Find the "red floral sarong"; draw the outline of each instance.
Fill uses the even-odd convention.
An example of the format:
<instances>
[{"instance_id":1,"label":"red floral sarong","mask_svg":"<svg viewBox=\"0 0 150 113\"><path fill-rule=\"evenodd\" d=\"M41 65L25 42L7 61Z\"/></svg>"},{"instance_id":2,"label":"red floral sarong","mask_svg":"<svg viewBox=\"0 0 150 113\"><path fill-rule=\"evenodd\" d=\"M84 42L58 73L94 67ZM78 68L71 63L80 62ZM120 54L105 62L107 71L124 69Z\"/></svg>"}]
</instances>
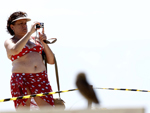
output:
<instances>
[{"instance_id":1,"label":"red floral sarong","mask_svg":"<svg viewBox=\"0 0 150 113\"><path fill-rule=\"evenodd\" d=\"M38 73L14 73L12 74L10 83L11 85L11 91L12 97L15 97L28 95L27 92L27 88L29 88L31 92L31 94L35 94L48 92L52 92L52 90L50 84L48 80L47 72L45 71ZM53 97L52 95L45 95L47 96L43 96L39 97L41 98L52 106L54 106L54 102ZM26 105L26 101L29 99L17 99L19 100L14 100L14 104L16 109L18 106L18 105L22 104L24 106Z\"/></svg>"}]
</instances>

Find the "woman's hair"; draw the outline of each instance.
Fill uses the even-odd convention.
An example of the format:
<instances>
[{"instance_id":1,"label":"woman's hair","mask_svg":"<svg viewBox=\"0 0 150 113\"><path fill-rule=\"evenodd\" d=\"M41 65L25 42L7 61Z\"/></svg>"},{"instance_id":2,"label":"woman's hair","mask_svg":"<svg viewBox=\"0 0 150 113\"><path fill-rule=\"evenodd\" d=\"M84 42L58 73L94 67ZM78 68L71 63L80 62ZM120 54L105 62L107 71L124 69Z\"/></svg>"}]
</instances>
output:
<instances>
[{"instance_id":1,"label":"woman's hair","mask_svg":"<svg viewBox=\"0 0 150 113\"><path fill-rule=\"evenodd\" d=\"M7 32L11 34L10 35L14 36L12 35L14 35L14 31L10 28L10 25L13 24L14 26L15 22L16 21L12 22L12 21L20 17L26 17L27 15L27 13L19 11L12 13L8 19L7 22Z\"/></svg>"}]
</instances>

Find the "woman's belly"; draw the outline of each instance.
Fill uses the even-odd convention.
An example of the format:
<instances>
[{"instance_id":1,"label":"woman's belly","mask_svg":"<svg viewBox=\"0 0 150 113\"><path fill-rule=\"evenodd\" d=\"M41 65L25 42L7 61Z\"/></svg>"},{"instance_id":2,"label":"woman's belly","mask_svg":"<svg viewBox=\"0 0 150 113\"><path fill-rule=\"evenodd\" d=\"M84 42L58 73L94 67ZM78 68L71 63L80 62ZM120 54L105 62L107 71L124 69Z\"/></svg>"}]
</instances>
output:
<instances>
[{"instance_id":1,"label":"woman's belly","mask_svg":"<svg viewBox=\"0 0 150 113\"><path fill-rule=\"evenodd\" d=\"M32 52L30 53L29 53L17 59L12 62L12 73L36 73L46 70L45 65L43 62L42 55L36 52Z\"/></svg>"}]
</instances>

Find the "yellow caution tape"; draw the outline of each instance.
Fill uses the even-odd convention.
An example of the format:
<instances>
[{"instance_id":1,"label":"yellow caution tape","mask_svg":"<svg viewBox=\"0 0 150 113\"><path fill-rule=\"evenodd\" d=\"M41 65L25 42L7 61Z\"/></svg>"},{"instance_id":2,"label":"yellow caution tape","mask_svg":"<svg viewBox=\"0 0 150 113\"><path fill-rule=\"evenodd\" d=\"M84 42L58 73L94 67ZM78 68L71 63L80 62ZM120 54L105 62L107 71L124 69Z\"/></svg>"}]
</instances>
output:
<instances>
[{"instance_id":1,"label":"yellow caution tape","mask_svg":"<svg viewBox=\"0 0 150 113\"><path fill-rule=\"evenodd\" d=\"M149 90L145 90L133 89L120 88L93 88L95 89L99 89L112 90L116 90L127 91L131 91L144 92L150 92Z\"/></svg>"},{"instance_id":2,"label":"yellow caution tape","mask_svg":"<svg viewBox=\"0 0 150 113\"><path fill-rule=\"evenodd\" d=\"M0 102L4 102L14 100L20 99L24 99L33 97L44 96L53 94L66 92L78 90L79 89L72 89L68 90L62 91L53 92L49 92L37 94L28 95L24 96L14 97L0 100Z\"/></svg>"},{"instance_id":3,"label":"yellow caution tape","mask_svg":"<svg viewBox=\"0 0 150 113\"><path fill-rule=\"evenodd\" d=\"M0 100L0 102L4 102L14 100L12 101L19 99L24 99L33 97L44 96L54 94L68 92L77 90L79 89L72 89L68 90L54 92L49 92L37 94L28 95L16 97L9 98L3 99ZM149 90L145 90L133 89L119 88L92 88L95 89L99 89L112 90L128 91L132 91L143 92L150 92Z\"/></svg>"}]
</instances>

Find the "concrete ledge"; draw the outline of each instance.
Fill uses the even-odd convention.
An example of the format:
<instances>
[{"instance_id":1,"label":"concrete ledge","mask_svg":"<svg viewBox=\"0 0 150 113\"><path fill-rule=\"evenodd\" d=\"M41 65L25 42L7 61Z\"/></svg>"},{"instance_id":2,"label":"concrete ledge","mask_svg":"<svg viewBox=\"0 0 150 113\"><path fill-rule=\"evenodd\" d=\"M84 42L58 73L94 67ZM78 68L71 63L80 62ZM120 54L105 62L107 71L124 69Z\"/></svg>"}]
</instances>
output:
<instances>
[{"instance_id":1,"label":"concrete ledge","mask_svg":"<svg viewBox=\"0 0 150 113\"><path fill-rule=\"evenodd\" d=\"M40 110L30 111L24 110L16 111L17 113L30 113L28 112L37 113L145 113L145 112L144 108L128 108L130 109L126 108L127 109L124 108L122 109L99 109L91 110L87 109L83 110L60 110L62 109L56 110L46 110L48 109L44 110ZM13 112L9 111L11 112L0 112L1 113L14 113L15 111Z\"/></svg>"}]
</instances>

